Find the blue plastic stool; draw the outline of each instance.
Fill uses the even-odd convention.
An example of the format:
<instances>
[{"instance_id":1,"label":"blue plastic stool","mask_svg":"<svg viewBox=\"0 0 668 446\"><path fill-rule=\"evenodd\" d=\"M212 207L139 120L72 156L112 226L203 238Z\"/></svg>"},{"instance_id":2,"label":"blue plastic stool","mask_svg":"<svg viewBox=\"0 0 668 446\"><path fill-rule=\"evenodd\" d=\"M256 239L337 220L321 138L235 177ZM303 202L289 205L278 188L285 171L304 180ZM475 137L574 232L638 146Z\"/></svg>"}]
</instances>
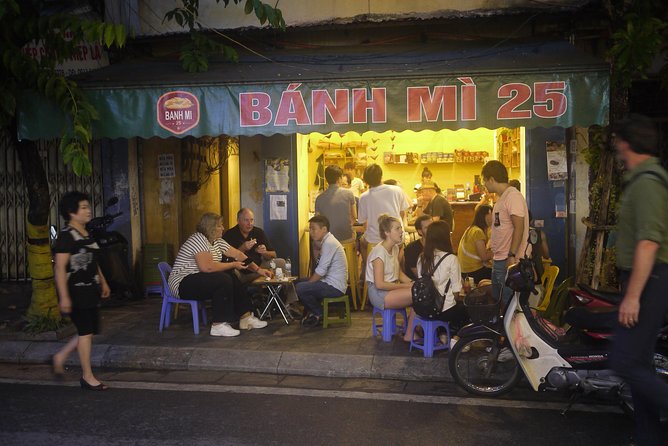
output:
<instances>
[{"instance_id":1,"label":"blue plastic stool","mask_svg":"<svg viewBox=\"0 0 668 446\"><path fill-rule=\"evenodd\" d=\"M405 333L407 328L407 314L405 309L387 309L381 310L373 306L372 319L372 326L374 337L382 330L382 340L385 342L391 342L393 335L399 333ZM376 314L382 314L382 325L376 325ZM396 318L397 314L401 315L403 318L403 325L398 325Z\"/></svg>"},{"instance_id":2,"label":"blue plastic stool","mask_svg":"<svg viewBox=\"0 0 668 446\"><path fill-rule=\"evenodd\" d=\"M439 350L450 349L451 336L448 322L436 320L431 320L423 319L415 313L411 330L411 340L409 350L411 352L413 347L423 350L424 354L424 357L433 357L434 350ZM444 327L447 334L447 341L445 344L441 343L437 333L437 327ZM421 325L423 329L424 337L421 341L417 341L414 339L415 335L415 329L417 325Z\"/></svg>"}]
</instances>

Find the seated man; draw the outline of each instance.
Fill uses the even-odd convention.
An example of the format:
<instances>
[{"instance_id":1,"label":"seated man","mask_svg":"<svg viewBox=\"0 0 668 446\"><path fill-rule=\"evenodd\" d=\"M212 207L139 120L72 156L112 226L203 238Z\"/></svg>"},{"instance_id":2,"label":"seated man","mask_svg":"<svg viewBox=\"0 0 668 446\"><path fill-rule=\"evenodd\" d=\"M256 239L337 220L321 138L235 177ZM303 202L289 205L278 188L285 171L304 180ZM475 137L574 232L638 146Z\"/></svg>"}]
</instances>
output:
<instances>
[{"instance_id":1,"label":"seated man","mask_svg":"<svg viewBox=\"0 0 668 446\"><path fill-rule=\"evenodd\" d=\"M306 317L302 320L303 327L315 327L321 323L323 311L321 305L322 299L330 297L337 297L346 294L348 283L348 270L346 257L343 247L329 231L329 222L327 218L321 215L316 215L309 220L309 233L313 241L320 244L320 254L316 262L315 272L305 281L296 284L296 293L308 312Z\"/></svg>"},{"instance_id":2,"label":"seated man","mask_svg":"<svg viewBox=\"0 0 668 446\"><path fill-rule=\"evenodd\" d=\"M237 249L247 256L257 265L263 268L268 268L270 260L275 259L276 266L285 269L285 263L283 259L276 259L277 254L268 239L264 231L260 228L254 226L254 214L249 208L241 208L237 214L237 225L227 230L223 235L223 239L233 247ZM252 281L259 276L251 271L245 271L244 282Z\"/></svg>"},{"instance_id":3,"label":"seated man","mask_svg":"<svg viewBox=\"0 0 668 446\"><path fill-rule=\"evenodd\" d=\"M404 273L413 280L417 280L417 261L424 248L426 238L427 228L433 221L430 215L424 214L417 218L414 225L417 233L420 237L418 240L413 241L406 246L404 250Z\"/></svg>"}]
</instances>

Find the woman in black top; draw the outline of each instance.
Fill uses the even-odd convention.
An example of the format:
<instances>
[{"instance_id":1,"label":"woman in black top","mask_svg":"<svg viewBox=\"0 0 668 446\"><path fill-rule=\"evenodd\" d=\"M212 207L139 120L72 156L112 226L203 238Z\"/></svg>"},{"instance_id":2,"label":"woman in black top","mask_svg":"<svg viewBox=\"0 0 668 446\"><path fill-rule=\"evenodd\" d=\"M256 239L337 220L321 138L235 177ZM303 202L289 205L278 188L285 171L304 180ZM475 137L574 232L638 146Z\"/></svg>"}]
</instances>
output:
<instances>
[{"instance_id":1,"label":"woman in black top","mask_svg":"<svg viewBox=\"0 0 668 446\"><path fill-rule=\"evenodd\" d=\"M58 376L63 375L65 359L76 349L79 355L82 372L80 383L82 389L99 391L109 389L106 385L96 379L91 368L92 335L99 333L99 307L100 299L110 296L110 289L98 265L99 246L86 229L86 225L91 219L92 215L89 196L75 190L64 195L59 204L59 212L67 222L67 226L60 231L54 247L55 257L55 278L61 312L70 316L77 329L78 335L73 337L62 349L53 356L53 371Z\"/></svg>"}]
</instances>

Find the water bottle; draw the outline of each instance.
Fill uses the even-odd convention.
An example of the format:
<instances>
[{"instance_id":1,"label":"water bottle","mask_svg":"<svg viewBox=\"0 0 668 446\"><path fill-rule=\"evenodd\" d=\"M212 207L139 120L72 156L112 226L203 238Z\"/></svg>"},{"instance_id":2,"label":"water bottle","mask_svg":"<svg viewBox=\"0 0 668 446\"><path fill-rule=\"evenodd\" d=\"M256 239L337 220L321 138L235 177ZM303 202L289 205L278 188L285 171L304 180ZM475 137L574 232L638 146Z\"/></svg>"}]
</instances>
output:
<instances>
[{"instance_id":1,"label":"water bottle","mask_svg":"<svg viewBox=\"0 0 668 446\"><path fill-rule=\"evenodd\" d=\"M285 262L285 273L288 277L292 276L291 261L289 257L288 256Z\"/></svg>"},{"instance_id":2,"label":"water bottle","mask_svg":"<svg viewBox=\"0 0 668 446\"><path fill-rule=\"evenodd\" d=\"M272 258L269 264L272 274L275 275L276 271L276 264L273 258Z\"/></svg>"}]
</instances>

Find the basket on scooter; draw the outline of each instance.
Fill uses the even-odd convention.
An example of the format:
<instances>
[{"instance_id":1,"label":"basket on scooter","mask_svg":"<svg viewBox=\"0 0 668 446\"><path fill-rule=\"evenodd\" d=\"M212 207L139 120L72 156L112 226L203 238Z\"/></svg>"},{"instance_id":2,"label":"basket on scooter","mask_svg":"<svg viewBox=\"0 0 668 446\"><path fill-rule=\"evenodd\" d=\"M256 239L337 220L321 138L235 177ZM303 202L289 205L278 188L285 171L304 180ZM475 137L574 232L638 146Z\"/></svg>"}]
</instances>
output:
<instances>
[{"instance_id":1,"label":"basket on scooter","mask_svg":"<svg viewBox=\"0 0 668 446\"><path fill-rule=\"evenodd\" d=\"M499 316L500 299L495 299L492 294L492 289L491 285L484 285L473 290L464 297L464 305L473 323L480 324L489 323Z\"/></svg>"}]
</instances>

